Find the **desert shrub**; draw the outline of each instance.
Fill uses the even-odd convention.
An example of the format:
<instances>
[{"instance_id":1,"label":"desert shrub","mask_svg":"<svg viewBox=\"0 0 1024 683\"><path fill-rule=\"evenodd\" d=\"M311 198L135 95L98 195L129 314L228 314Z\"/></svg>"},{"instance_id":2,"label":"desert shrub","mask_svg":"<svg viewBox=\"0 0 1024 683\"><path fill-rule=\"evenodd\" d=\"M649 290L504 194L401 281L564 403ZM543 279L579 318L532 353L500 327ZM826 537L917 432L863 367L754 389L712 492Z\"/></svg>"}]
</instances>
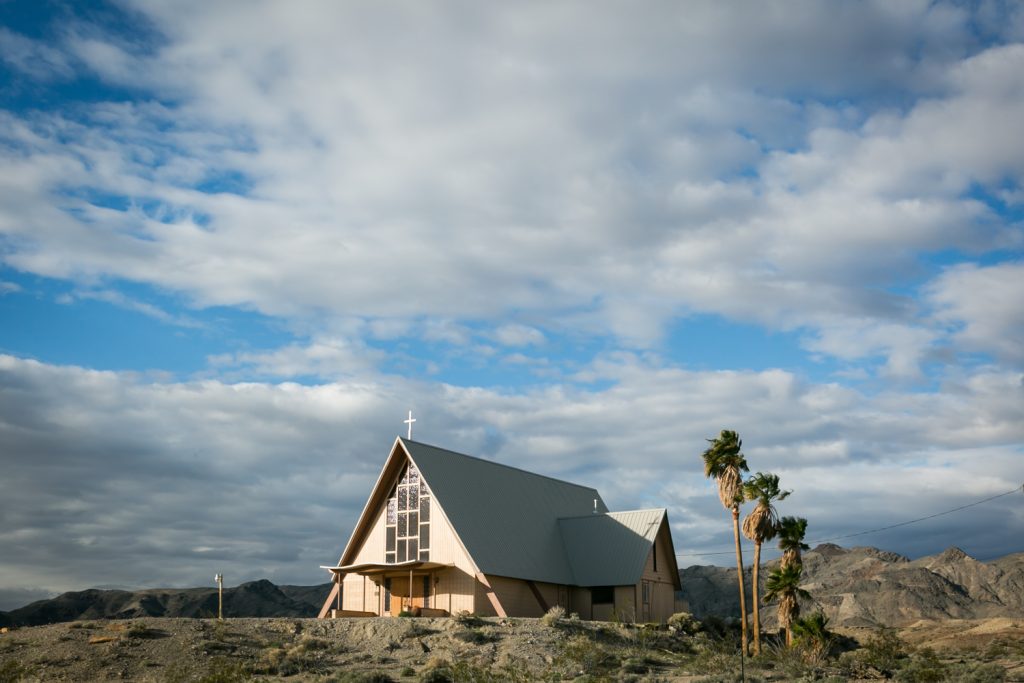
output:
<instances>
[{"instance_id":1,"label":"desert shrub","mask_svg":"<svg viewBox=\"0 0 1024 683\"><path fill-rule=\"evenodd\" d=\"M631 657L622 662L621 671L628 674L643 674L649 672L649 667L645 660L641 658Z\"/></svg>"},{"instance_id":2,"label":"desert shrub","mask_svg":"<svg viewBox=\"0 0 1024 683\"><path fill-rule=\"evenodd\" d=\"M485 623L482 618L472 613L464 610L458 612L452 617L458 625L469 627L479 626Z\"/></svg>"},{"instance_id":3,"label":"desert shrub","mask_svg":"<svg viewBox=\"0 0 1024 683\"><path fill-rule=\"evenodd\" d=\"M125 632L125 636L129 638L140 639L149 639L161 637L164 633L156 629L150 628L140 623L131 623Z\"/></svg>"},{"instance_id":4,"label":"desert shrub","mask_svg":"<svg viewBox=\"0 0 1024 683\"><path fill-rule=\"evenodd\" d=\"M230 662L229 660L222 658L217 658L212 660L206 673L198 679L197 683L241 683L251 680L251 676L242 664Z\"/></svg>"},{"instance_id":5,"label":"desert shrub","mask_svg":"<svg viewBox=\"0 0 1024 683\"><path fill-rule=\"evenodd\" d=\"M565 618L566 612L564 608L558 605L557 605L550 608L541 618L541 623L548 627L556 627L560 625Z\"/></svg>"},{"instance_id":6,"label":"desert shrub","mask_svg":"<svg viewBox=\"0 0 1024 683\"><path fill-rule=\"evenodd\" d=\"M403 635L404 638L418 638L435 633L435 631L422 624L420 621L410 621L407 629Z\"/></svg>"},{"instance_id":7,"label":"desert shrub","mask_svg":"<svg viewBox=\"0 0 1024 683\"><path fill-rule=\"evenodd\" d=\"M669 617L667 624L671 631L691 635L696 634L702 627L701 622L687 612L678 612Z\"/></svg>"},{"instance_id":8,"label":"desert shrub","mask_svg":"<svg viewBox=\"0 0 1024 683\"><path fill-rule=\"evenodd\" d=\"M701 630L716 638L725 638L730 632L735 630L723 619L715 615L708 615L701 620Z\"/></svg>"},{"instance_id":9,"label":"desert shrub","mask_svg":"<svg viewBox=\"0 0 1024 683\"><path fill-rule=\"evenodd\" d=\"M347 672L328 680L334 683L394 683L394 678L383 672Z\"/></svg>"},{"instance_id":10,"label":"desert shrub","mask_svg":"<svg viewBox=\"0 0 1024 683\"><path fill-rule=\"evenodd\" d=\"M15 683L29 677L32 673L31 669L14 660L8 660L0 664L0 683Z\"/></svg>"},{"instance_id":11,"label":"desert shrub","mask_svg":"<svg viewBox=\"0 0 1024 683\"><path fill-rule=\"evenodd\" d=\"M301 642L289 648L283 647L270 648L264 651L260 660L256 667L256 673L267 674L273 674L281 676L289 676L305 672L317 671L322 668L322 664L315 654L310 654L318 650L308 648Z\"/></svg>"},{"instance_id":12,"label":"desert shrub","mask_svg":"<svg viewBox=\"0 0 1024 683\"><path fill-rule=\"evenodd\" d=\"M997 663L984 663L982 664L962 664L952 668L947 679L952 683L1003 683L1006 679L1006 670Z\"/></svg>"},{"instance_id":13,"label":"desert shrub","mask_svg":"<svg viewBox=\"0 0 1024 683\"><path fill-rule=\"evenodd\" d=\"M827 629L828 618L820 611L806 617L796 620L792 625L794 644L807 664L814 666L820 666L825 663L834 643L834 635Z\"/></svg>"},{"instance_id":14,"label":"desert shrub","mask_svg":"<svg viewBox=\"0 0 1024 683\"><path fill-rule=\"evenodd\" d=\"M497 672L485 667L479 666L464 660L453 662L445 662L429 666L422 674L419 680L420 683L506 683L511 680L502 672Z\"/></svg>"},{"instance_id":15,"label":"desert shrub","mask_svg":"<svg viewBox=\"0 0 1024 683\"><path fill-rule=\"evenodd\" d=\"M799 647L787 647L784 642L780 642L776 640L770 640L764 644L762 654L751 658L750 665L763 669L776 671L784 675L785 680L796 680L813 675L816 667L811 665L805 657L805 653Z\"/></svg>"},{"instance_id":16,"label":"desert shrub","mask_svg":"<svg viewBox=\"0 0 1024 683\"><path fill-rule=\"evenodd\" d=\"M583 634L570 637L562 646L559 654L558 661L571 669L573 673L586 674L595 674L603 672L617 665L617 658L603 647Z\"/></svg>"},{"instance_id":17,"label":"desert shrub","mask_svg":"<svg viewBox=\"0 0 1024 683\"><path fill-rule=\"evenodd\" d=\"M915 653L910 659L902 661L902 666L895 674L895 680L911 683L937 683L947 680L948 666L939 660L933 650L927 648Z\"/></svg>"},{"instance_id":18,"label":"desert shrub","mask_svg":"<svg viewBox=\"0 0 1024 683\"><path fill-rule=\"evenodd\" d=\"M403 677L409 677L415 675L415 669L409 666L406 666L401 670L400 675Z\"/></svg>"},{"instance_id":19,"label":"desert shrub","mask_svg":"<svg viewBox=\"0 0 1024 683\"><path fill-rule=\"evenodd\" d=\"M91 622L73 622L67 625L67 629L97 629L101 628L101 625Z\"/></svg>"},{"instance_id":20,"label":"desert shrub","mask_svg":"<svg viewBox=\"0 0 1024 683\"><path fill-rule=\"evenodd\" d=\"M882 627L876 631L858 654L860 659L866 664L885 673L891 673L899 669L902 663L908 656L907 648L894 629Z\"/></svg>"},{"instance_id":21,"label":"desert shrub","mask_svg":"<svg viewBox=\"0 0 1024 683\"><path fill-rule=\"evenodd\" d=\"M322 651L330 649L331 643L326 640L310 636L305 636L300 641L296 647L302 652Z\"/></svg>"},{"instance_id":22,"label":"desert shrub","mask_svg":"<svg viewBox=\"0 0 1024 683\"><path fill-rule=\"evenodd\" d=\"M485 644L497 641L498 637L495 633L478 628L464 628L454 633L453 637L464 642L479 645Z\"/></svg>"}]
</instances>

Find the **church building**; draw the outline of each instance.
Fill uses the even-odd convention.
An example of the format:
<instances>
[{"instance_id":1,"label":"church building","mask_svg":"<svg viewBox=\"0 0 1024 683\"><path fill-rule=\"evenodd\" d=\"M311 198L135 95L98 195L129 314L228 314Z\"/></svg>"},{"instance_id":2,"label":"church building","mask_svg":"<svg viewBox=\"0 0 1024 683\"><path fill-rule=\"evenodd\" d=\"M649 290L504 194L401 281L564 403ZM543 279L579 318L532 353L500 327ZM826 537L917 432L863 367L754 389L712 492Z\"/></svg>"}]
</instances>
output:
<instances>
[{"instance_id":1,"label":"church building","mask_svg":"<svg viewBox=\"0 0 1024 683\"><path fill-rule=\"evenodd\" d=\"M328 567L334 584L318 616L390 616L404 612L426 616L448 616L462 611L489 616L539 617L556 604L584 619L662 622L676 611L675 596L681 584L666 509L609 512L597 490L398 437L395 442L338 563Z\"/></svg>"}]
</instances>

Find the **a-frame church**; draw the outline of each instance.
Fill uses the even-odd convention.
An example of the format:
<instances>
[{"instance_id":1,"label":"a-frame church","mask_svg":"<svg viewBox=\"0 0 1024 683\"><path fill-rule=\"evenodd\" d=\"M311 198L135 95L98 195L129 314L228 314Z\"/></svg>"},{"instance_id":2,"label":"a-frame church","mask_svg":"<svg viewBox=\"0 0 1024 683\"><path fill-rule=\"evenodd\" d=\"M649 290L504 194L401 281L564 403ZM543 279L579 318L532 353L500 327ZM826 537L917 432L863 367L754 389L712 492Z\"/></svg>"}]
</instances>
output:
<instances>
[{"instance_id":1,"label":"a-frame church","mask_svg":"<svg viewBox=\"0 0 1024 683\"><path fill-rule=\"evenodd\" d=\"M466 611L480 615L537 617L557 604L587 620L664 621L676 610L675 593L681 587L666 509L609 512L597 490L398 437L337 565L329 567L334 585L318 616L389 616L405 611L426 616L444 616Z\"/></svg>"}]
</instances>

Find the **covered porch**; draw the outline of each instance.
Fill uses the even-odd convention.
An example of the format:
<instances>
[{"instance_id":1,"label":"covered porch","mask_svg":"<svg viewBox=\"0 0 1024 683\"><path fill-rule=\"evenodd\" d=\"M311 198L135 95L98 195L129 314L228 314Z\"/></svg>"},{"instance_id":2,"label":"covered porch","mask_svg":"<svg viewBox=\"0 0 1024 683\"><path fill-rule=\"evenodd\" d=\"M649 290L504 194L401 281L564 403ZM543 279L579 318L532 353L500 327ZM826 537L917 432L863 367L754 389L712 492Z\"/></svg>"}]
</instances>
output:
<instances>
[{"instance_id":1,"label":"covered porch","mask_svg":"<svg viewBox=\"0 0 1024 683\"><path fill-rule=\"evenodd\" d=\"M331 572L332 577L334 602L329 614L320 616L341 617L359 617L398 616L404 612L416 616L440 617L449 615L449 610L439 603L437 589L442 573L453 570L455 565L428 561L410 561L402 563L369 563L320 567ZM360 605L345 604L345 593L346 577L354 575L363 578Z\"/></svg>"}]
</instances>

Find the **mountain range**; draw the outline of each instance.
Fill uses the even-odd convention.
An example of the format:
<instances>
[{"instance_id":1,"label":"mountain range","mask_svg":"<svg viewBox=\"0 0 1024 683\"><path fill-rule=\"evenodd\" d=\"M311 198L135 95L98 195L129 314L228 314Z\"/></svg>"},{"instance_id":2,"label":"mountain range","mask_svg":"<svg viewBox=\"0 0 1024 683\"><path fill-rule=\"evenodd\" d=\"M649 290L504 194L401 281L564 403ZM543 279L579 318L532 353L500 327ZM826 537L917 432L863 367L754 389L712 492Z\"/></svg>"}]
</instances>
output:
<instances>
[{"instance_id":1,"label":"mountain range","mask_svg":"<svg viewBox=\"0 0 1024 683\"><path fill-rule=\"evenodd\" d=\"M811 594L813 600L802 603L802 613L823 610L832 625L849 627L906 626L919 620L978 619L1002 617L1024 618L1024 553L1011 554L988 562L980 562L955 546L935 555L912 560L899 554L870 547L843 548L832 544L823 544L803 554L804 569L802 587ZM682 596L695 616L739 616L739 606L736 569L710 566L692 566L680 571L683 589ZM769 606L762 609L762 622L767 628L775 625L775 609ZM762 593L765 577L779 564L777 560L761 566ZM749 597L751 575L748 566L746 573Z\"/></svg>"},{"instance_id":2,"label":"mountain range","mask_svg":"<svg viewBox=\"0 0 1024 683\"><path fill-rule=\"evenodd\" d=\"M821 609L835 626L905 626L919 620L974 619L1002 617L1024 618L1024 552L983 563L954 547L939 554L914 560L892 552L869 547L843 548L828 543L804 553L804 587L813 598L802 606L804 614ZM0 626L30 625L79 620L146 617L213 617L217 615L217 590L210 588L125 590L93 589L67 593L0 614ZM224 589L224 617L315 617L330 588L330 583L312 586L278 586L264 579ZM735 568L692 566L681 570L682 596L694 616L739 616L739 603ZM767 628L774 627L774 608L762 608L762 624ZM762 565L762 581L778 561ZM748 596L750 576L747 570Z\"/></svg>"}]
</instances>

